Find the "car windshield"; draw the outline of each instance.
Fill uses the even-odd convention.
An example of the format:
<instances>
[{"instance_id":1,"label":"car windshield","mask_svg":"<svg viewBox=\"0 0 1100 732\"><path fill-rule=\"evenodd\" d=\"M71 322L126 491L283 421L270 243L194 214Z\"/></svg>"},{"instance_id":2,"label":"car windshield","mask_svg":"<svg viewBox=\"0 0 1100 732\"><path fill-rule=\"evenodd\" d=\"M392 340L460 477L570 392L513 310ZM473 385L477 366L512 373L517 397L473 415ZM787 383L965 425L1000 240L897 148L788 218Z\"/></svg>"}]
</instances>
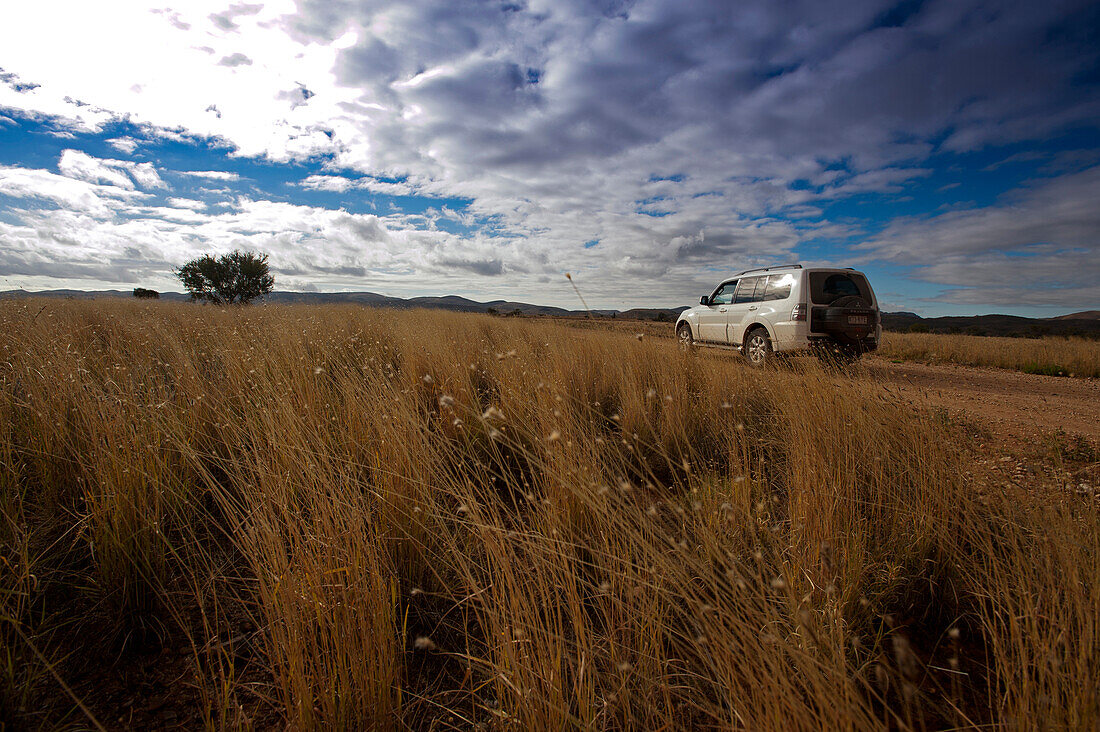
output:
<instances>
[{"instance_id":1,"label":"car windshield","mask_svg":"<svg viewBox=\"0 0 1100 732\"><path fill-rule=\"evenodd\" d=\"M710 298L710 304L714 305L719 304L728 304L732 302L733 296L737 283L736 279L735 281L725 283L718 288Z\"/></svg>"},{"instance_id":2,"label":"car windshield","mask_svg":"<svg viewBox=\"0 0 1100 732\"><path fill-rule=\"evenodd\" d=\"M852 296L860 297L868 304L874 303L871 292L865 278L859 273L810 272L810 281L811 299L814 304L825 305L833 303L843 297Z\"/></svg>"}]
</instances>

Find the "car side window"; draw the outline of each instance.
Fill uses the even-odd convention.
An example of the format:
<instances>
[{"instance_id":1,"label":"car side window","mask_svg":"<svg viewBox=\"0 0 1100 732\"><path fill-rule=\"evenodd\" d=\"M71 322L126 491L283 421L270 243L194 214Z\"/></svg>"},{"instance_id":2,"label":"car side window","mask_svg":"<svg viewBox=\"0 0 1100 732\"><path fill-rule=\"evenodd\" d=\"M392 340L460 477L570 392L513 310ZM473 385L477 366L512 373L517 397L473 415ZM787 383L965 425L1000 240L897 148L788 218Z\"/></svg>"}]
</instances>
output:
<instances>
[{"instance_id":1,"label":"car side window","mask_svg":"<svg viewBox=\"0 0 1100 732\"><path fill-rule=\"evenodd\" d=\"M766 277L751 277L740 280L734 296L734 303L748 303L755 302L761 299L763 295L764 287L758 285L762 284L766 281Z\"/></svg>"},{"instance_id":2,"label":"car side window","mask_svg":"<svg viewBox=\"0 0 1100 732\"><path fill-rule=\"evenodd\" d=\"M787 299L790 295L794 281L794 277L790 274L774 274L769 276L764 294L762 298L758 297L757 299L762 299L766 301Z\"/></svg>"},{"instance_id":3,"label":"car side window","mask_svg":"<svg viewBox=\"0 0 1100 732\"><path fill-rule=\"evenodd\" d=\"M717 305L720 304L728 304L732 302L735 289L737 282L733 282L725 283L719 287L711 298L711 304Z\"/></svg>"}]
</instances>

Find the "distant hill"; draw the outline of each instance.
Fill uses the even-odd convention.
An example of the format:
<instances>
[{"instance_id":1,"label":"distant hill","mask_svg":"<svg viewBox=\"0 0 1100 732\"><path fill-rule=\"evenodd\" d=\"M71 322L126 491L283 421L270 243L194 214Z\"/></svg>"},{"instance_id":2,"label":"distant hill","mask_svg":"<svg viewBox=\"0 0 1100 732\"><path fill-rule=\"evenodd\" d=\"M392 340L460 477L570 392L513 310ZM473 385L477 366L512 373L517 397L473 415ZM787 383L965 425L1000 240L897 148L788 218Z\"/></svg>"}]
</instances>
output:
<instances>
[{"instance_id":1,"label":"distant hill","mask_svg":"<svg viewBox=\"0 0 1100 732\"><path fill-rule=\"evenodd\" d=\"M679 314L688 308L687 305L675 308L636 308L627 310L617 314L617 318L641 320L653 320L673 322L679 317Z\"/></svg>"},{"instance_id":2,"label":"distant hill","mask_svg":"<svg viewBox=\"0 0 1100 732\"><path fill-rule=\"evenodd\" d=\"M1007 315L955 316L924 318L912 312L882 313L883 329L899 332L907 331L1019 337L1041 337L1047 335L1067 335L1100 338L1100 311L1092 310L1048 318L1031 318ZM398 309L419 308L434 308L460 312L491 313L507 316L536 316L581 317L587 315L586 311L502 300L480 302L456 295L401 298L370 292L334 292L330 293L277 291L267 297L267 302L308 304L349 303ZM623 311L609 310L592 310L594 316L633 320L654 320L673 323L686 306L671 308L634 308ZM34 292L12 290L0 293L0 299L35 297L54 297L88 299L99 297L132 297L131 291L112 290L100 291L56 290ZM189 297L182 293L165 292L160 295L161 300L186 301Z\"/></svg>"},{"instance_id":3,"label":"distant hill","mask_svg":"<svg viewBox=\"0 0 1100 732\"><path fill-rule=\"evenodd\" d=\"M349 303L378 307L386 307L399 309L418 308L434 308L460 312L494 313L501 315L546 316L583 316L588 313L583 310L569 310L564 308L513 301L499 300L480 302L456 295L403 298L368 292L332 292L328 293L275 291L266 297L267 302L276 303L311 304ZM34 292L15 290L0 292L0 299L18 299L30 297L50 297L79 299L110 298L131 298L133 292L120 290L86 291L60 289ZM667 317L674 318L683 308L664 310L651 309L637 311L637 318L655 319L657 312L665 312ZM190 297L184 293L162 292L159 299L170 301L187 301ZM598 317L624 317L615 310L592 310L592 314Z\"/></svg>"},{"instance_id":4,"label":"distant hill","mask_svg":"<svg viewBox=\"0 0 1100 732\"><path fill-rule=\"evenodd\" d=\"M882 313L882 322L884 330L900 332L960 333L974 335L1020 337L1040 337L1049 335L1070 336L1081 336L1100 339L1100 319L1086 317L1081 313L1053 318L1029 318L1009 315L951 316L931 318L922 318L912 312Z\"/></svg>"},{"instance_id":5,"label":"distant hill","mask_svg":"<svg viewBox=\"0 0 1100 732\"><path fill-rule=\"evenodd\" d=\"M1050 318L1050 320L1100 320L1100 310L1089 310Z\"/></svg>"}]
</instances>

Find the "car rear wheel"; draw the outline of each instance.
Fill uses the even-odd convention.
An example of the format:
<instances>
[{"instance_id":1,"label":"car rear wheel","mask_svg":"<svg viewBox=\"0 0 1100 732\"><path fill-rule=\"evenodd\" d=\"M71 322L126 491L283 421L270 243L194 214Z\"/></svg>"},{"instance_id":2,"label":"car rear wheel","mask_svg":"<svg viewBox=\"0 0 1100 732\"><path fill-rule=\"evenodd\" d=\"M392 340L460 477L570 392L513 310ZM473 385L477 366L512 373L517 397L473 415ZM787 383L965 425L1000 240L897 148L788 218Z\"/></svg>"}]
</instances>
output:
<instances>
[{"instance_id":1,"label":"car rear wheel","mask_svg":"<svg viewBox=\"0 0 1100 732\"><path fill-rule=\"evenodd\" d=\"M691 346L693 345L694 341L690 325L684 321L677 329L677 340L682 350L690 350Z\"/></svg>"},{"instance_id":2,"label":"car rear wheel","mask_svg":"<svg viewBox=\"0 0 1100 732\"><path fill-rule=\"evenodd\" d=\"M772 361L774 353L767 331L763 328L758 327L749 332L744 344L743 351L749 363L756 367L763 367Z\"/></svg>"}]
</instances>

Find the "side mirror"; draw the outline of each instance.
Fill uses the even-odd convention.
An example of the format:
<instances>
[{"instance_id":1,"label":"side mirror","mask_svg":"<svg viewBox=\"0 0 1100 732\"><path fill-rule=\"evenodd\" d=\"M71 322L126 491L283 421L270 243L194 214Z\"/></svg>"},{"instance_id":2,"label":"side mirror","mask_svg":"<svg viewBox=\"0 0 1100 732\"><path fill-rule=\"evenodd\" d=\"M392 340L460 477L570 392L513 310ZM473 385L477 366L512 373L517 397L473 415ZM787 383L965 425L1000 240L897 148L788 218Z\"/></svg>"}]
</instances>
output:
<instances>
[{"instance_id":1,"label":"side mirror","mask_svg":"<svg viewBox=\"0 0 1100 732\"><path fill-rule=\"evenodd\" d=\"M704 295L700 297L700 304L706 306L710 304L708 295Z\"/></svg>"}]
</instances>

